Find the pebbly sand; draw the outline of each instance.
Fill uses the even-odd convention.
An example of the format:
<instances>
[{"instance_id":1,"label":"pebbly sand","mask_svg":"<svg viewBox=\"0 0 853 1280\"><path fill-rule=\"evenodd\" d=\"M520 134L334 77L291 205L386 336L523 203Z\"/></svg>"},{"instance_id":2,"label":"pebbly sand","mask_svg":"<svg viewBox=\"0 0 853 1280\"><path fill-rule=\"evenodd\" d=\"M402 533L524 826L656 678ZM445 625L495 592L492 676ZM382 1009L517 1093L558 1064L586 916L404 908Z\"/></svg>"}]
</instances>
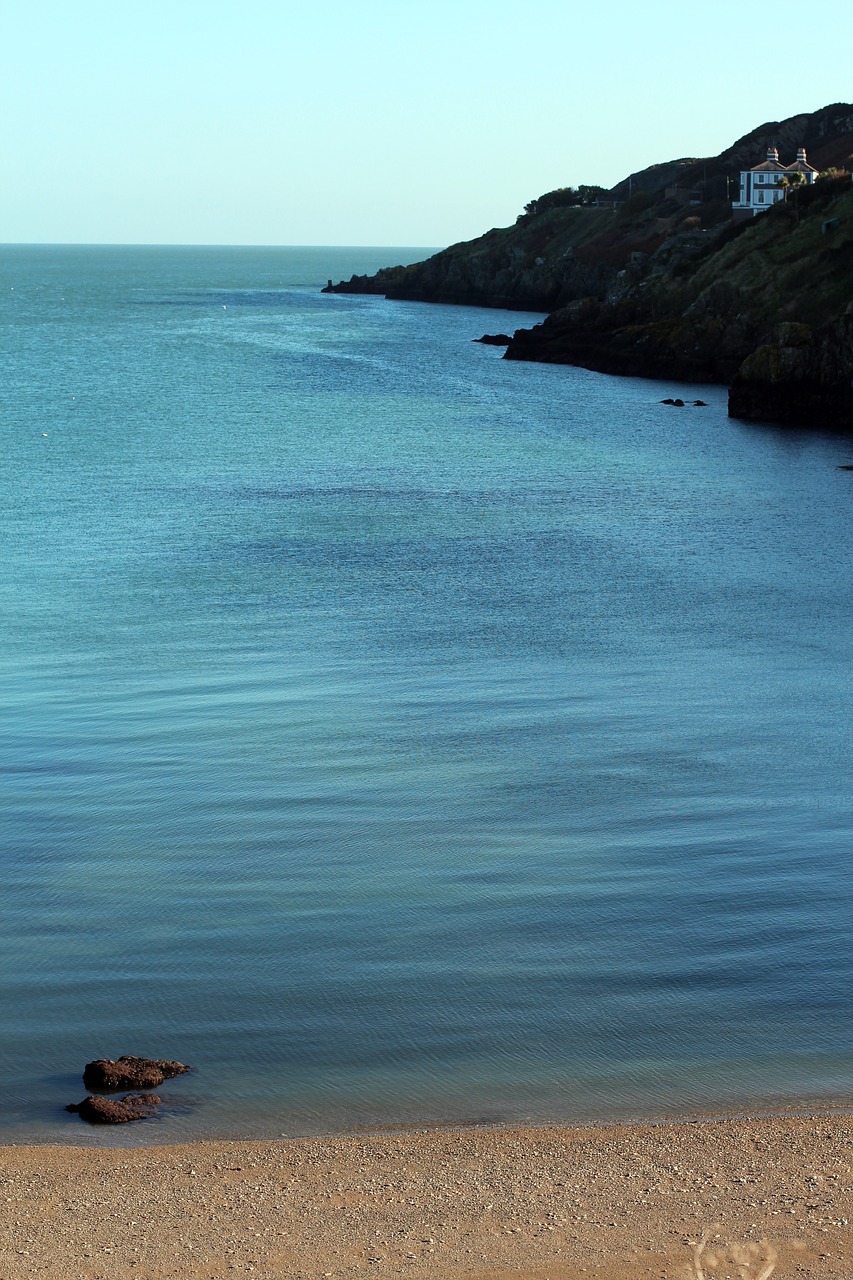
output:
<instances>
[{"instance_id":1,"label":"pebbly sand","mask_svg":"<svg viewBox=\"0 0 853 1280\"><path fill-rule=\"evenodd\" d=\"M853 1280L853 1115L711 1119L591 1128L450 1129L329 1138L106 1149L29 1146L2 1147L0 1280L106 1278L213 1280L242 1275L266 1278L409 1277L413 1280L575 1280Z\"/></svg>"}]
</instances>

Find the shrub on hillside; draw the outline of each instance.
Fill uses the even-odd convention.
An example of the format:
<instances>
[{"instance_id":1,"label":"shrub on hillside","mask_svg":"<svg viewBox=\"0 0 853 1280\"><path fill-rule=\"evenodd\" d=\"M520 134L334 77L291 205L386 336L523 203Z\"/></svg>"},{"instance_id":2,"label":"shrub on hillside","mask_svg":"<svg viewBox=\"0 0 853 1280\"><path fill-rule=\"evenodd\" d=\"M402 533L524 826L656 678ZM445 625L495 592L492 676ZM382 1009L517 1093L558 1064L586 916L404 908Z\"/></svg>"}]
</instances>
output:
<instances>
[{"instance_id":1,"label":"shrub on hillside","mask_svg":"<svg viewBox=\"0 0 853 1280\"><path fill-rule=\"evenodd\" d=\"M554 208L586 206L594 204L596 199L606 194L605 189L600 187L587 184L582 184L577 188L569 186L559 188L544 194L524 206L524 213L520 217L529 216L536 216Z\"/></svg>"},{"instance_id":2,"label":"shrub on hillside","mask_svg":"<svg viewBox=\"0 0 853 1280\"><path fill-rule=\"evenodd\" d=\"M654 204L654 199L651 193L644 191L639 191L630 196L620 208L618 216L620 222L626 221L645 213Z\"/></svg>"},{"instance_id":3,"label":"shrub on hillside","mask_svg":"<svg viewBox=\"0 0 853 1280\"><path fill-rule=\"evenodd\" d=\"M843 170L828 170L818 175L814 184L799 188L796 193L796 199L803 210L810 208L823 208L838 196L845 194L851 189L851 175Z\"/></svg>"}]
</instances>

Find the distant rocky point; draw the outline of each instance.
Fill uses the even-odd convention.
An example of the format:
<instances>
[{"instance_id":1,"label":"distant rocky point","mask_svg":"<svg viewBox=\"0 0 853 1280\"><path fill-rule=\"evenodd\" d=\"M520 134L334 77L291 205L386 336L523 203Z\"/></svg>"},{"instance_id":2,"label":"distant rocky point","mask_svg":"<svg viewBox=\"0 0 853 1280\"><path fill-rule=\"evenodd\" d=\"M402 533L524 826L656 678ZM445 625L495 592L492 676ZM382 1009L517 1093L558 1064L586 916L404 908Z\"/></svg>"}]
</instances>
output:
<instances>
[{"instance_id":1,"label":"distant rocky point","mask_svg":"<svg viewBox=\"0 0 853 1280\"><path fill-rule=\"evenodd\" d=\"M574 364L614 374L729 384L731 416L853 429L853 104L839 103L755 128L714 158L669 161L632 174L607 193L597 188L561 188L529 203L514 225L447 248L426 261L327 286L326 292L383 294L387 297L550 312L544 323L515 331L503 358ZM754 169L773 147L786 157L802 153L819 175L813 185L798 186L786 176L784 199L742 222L732 218L742 172ZM503 346L503 334L479 340Z\"/></svg>"}]
</instances>

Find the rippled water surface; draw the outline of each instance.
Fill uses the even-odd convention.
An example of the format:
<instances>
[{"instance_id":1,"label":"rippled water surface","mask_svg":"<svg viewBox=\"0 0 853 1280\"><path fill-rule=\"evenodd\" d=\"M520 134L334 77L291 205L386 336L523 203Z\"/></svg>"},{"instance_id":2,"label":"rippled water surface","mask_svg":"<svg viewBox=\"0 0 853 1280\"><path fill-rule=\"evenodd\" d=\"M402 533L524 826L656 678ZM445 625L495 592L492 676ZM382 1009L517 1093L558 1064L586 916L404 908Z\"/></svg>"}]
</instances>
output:
<instances>
[{"instance_id":1,"label":"rippled water surface","mask_svg":"<svg viewBox=\"0 0 853 1280\"><path fill-rule=\"evenodd\" d=\"M63 1104L81 1099L80 1068L90 1057L137 1053L183 1058L198 1070L167 1087L168 1114L110 1142L306 1131L409 1122L598 1118L851 1096L853 918L850 664L853 524L853 444L827 435L729 422L721 388L680 389L708 407L664 408L675 386L509 362L471 338L535 321L531 316L319 294L324 280L424 255L415 250L11 248L0 253L3 574L0 595L4 1055L0 1136L17 1140L94 1140Z\"/></svg>"}]
</instances>

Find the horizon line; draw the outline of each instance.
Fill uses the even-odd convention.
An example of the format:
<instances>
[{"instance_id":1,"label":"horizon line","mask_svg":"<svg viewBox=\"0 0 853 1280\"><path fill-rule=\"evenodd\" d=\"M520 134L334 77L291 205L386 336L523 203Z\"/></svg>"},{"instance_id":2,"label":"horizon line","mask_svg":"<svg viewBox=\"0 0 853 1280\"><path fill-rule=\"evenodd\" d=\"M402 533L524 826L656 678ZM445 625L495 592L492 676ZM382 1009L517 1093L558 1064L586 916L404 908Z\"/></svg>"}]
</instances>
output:
<instances>
[{"instance_id":1,"label":"horizon line","mask_svg":"<svg viewBox=\"0 0 853 1280\"><path fill-rule=\"evenodd\" d=\"M436 249L435 245L401 244L348 244L294 243L290 244L225 242L196 242L164 241L148 242L126 241L0 241L0 248L35 247L86 248L90 247L105 248L210 248L289 249L314 248L319 249L417 249L425 248Z\"/></svg>"}]
</instances>

